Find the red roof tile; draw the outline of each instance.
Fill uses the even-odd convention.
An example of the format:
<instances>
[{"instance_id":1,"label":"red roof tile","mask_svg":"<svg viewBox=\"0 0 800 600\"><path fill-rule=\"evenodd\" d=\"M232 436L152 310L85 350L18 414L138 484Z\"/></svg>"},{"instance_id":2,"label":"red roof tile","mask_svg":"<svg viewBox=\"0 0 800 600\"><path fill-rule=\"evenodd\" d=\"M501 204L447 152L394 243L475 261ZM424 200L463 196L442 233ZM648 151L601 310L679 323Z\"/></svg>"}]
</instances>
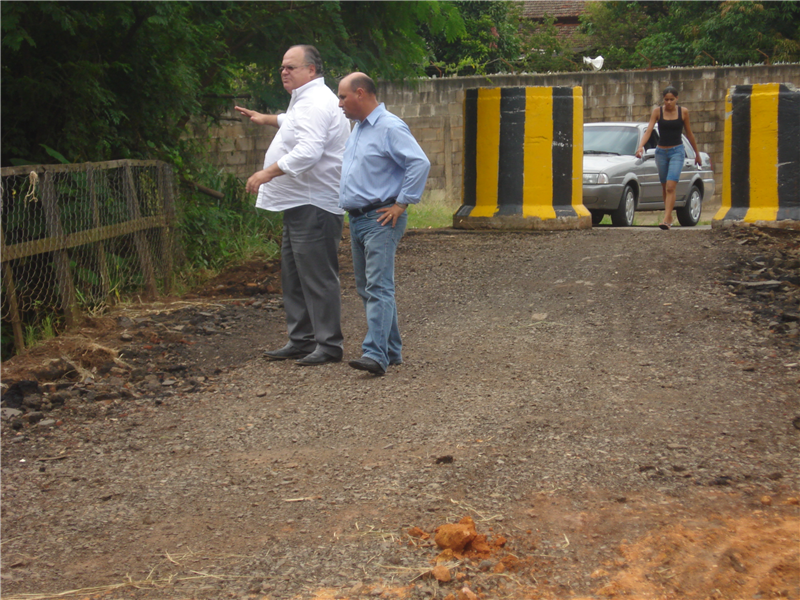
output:
<instances>
[{"instance_id":1,"label":"red roof tile","mask_svg":"<svg viewBox=\"0 0 800 600\"><path fill-rule=\"evenodd\" d=\"M523 13L524 17L535 19L541 19L547 14L557 18L570 17L576 17L584 13L586 0L527 0L524 2Z\"/></svg>"}]
</instances>

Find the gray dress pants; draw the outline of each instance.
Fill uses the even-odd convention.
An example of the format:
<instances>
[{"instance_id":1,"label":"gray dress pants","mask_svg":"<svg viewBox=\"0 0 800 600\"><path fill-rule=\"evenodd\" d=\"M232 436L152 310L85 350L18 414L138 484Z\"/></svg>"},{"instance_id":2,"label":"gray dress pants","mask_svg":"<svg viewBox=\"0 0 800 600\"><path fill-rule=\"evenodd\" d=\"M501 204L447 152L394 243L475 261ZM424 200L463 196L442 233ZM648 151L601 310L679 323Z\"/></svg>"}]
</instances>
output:
<instances>
[{"instance_id":1,"label":"gray dress pants","mask_svg":"<svg viewBox=\"0 0 800 600\"><path fill-rule=\"evenodd\" d=\"M343 336L341 328L341 297L339 275L338 250L343 228L344 215L336 215L312 205L305 205L283 211L282 260L282 271L281 276L288 334L291 344L301 350L311 352L318 348L327 354L341 359L343 353Z\"/></svg>"}]
</instances>

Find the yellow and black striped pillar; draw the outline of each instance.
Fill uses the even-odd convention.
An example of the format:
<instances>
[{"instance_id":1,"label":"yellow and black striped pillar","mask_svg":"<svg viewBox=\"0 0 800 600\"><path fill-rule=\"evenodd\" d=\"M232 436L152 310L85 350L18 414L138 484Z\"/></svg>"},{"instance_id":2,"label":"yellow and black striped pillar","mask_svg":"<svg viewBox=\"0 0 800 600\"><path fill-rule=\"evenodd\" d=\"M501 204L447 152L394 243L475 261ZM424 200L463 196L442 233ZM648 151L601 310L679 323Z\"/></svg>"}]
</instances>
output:
<instances>
[{"instance_id":1,"label":"yellow and black striped pillar","mask_svg":"<svg viewBox=\"0 0 800 600\"><path fill-rule=\"evenodd\" d=\"M800 90L789 84L770 83L766 84L740 85L730 88L727 94L723 157L723 179L721 207L713 221L742 221L746 222L767 221L800 220Z\"/></svg>"},{"instance_id":2,"label":"yellow and black striped pillar","mask_svg":"<svg viewBox=\"0 0 800 600\"><path fill-rule=\"evenodd\" d=\"M462 205L453 217L453 227L465 229L578 229L591 227L591 215L582 203L583 123L583 99L581 87L516 87L512 88L482 88L466 90L464 104L464 152Z\"/></svg>"}]
</instances>

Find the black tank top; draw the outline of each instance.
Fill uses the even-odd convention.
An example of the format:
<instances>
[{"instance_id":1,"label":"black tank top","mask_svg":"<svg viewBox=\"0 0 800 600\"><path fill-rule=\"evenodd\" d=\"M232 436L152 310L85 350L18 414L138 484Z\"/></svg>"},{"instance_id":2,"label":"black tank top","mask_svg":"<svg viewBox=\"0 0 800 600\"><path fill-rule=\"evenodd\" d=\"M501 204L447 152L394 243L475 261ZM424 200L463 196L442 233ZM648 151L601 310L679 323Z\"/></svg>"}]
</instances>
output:
<instances>
[{"instance_id":1,"label":"black tank top","mask_svg":"<svg viewBox=\"0 0 800 600\"><path fill-rule=\"evenodd\" d=\"M681 107L678 105L678 118L673 120L665 120L663 114L663 107L660 107L660 118L658 122L659 128L659 146L669 147L682 145L682 133L683 125Z\"/></svg>"}]
</instances>

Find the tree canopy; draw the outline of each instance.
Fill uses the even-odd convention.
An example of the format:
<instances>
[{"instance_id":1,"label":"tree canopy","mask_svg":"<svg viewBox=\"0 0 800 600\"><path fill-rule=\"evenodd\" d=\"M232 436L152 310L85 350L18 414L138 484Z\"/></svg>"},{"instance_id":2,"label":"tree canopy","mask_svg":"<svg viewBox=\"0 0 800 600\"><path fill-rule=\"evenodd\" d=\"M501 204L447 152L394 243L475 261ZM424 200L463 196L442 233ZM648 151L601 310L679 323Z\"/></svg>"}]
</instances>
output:
<instances>
[{"instance_id":1,"label":"tree canopy","mask_svg":"<svg viewBox=\"0 0 800 600\"><path fill-rule=\"evenodd\" d=\"M451 39L425 31L432 60L427 72L431 76L454 75L484 75L501 73L556 71L571 71L580 68L568 43L559 33L553 16L546 16L541 23L523 17L523 2L475 0L460 0L453 3L458 10L465 24L465 32Z\"/></svg>"},{"instance_id":2,"label":"tree canopy","mask_svg":"<svg viewBox=\"0 0 800 600\"><path fill-rule=\"evenodd\" d=\"M516 62L520 55L519 18L519 3L488 1L457 0L453 3L463 20L465 28L460 35L448 39L445 35L425 26L423 32L427 39L432 62L426 71L431 76L451 75L468 75L506 72L513 69L511 63Z\"/></svg>"},{"instance_id":3,"label":"tree canopy","mask_svg":"<svg viewBox=\"0 0 800 600\"><path fill-rule=\"evenodd\" d=\"M608 68L617 69L674 66L697 66L750 64L800 61L800 2L794 0L779 2L740 0L683 2L684 1L622 1L590 2L586 4L586 13L581 19L586 43L592 55L603 54Z\"/></svg>"},{"instance_id":4,"label":"tree canopy","mask_svg":"<svg viewBox=\"0 0 800 600\"><path fill-rule=\"evenodd\" d=\"M94 2L58 1L1 3L2 49L2 165L52 161L61 155L72 162L154 157L181 162L181 136L189 117L218 114L220 97L249 93L254 107L263 109L285 107L287 101L277 70L285 50L293 44L308 43L319 47L330 79L357 69L388 80L421 75L430 59L421 27L450 40L464 32L463 20L451 3L434 1L392 2L279 1L275 2L123 1Z\"/></svg>"},{"instance_id":5,"label":"tree canopy","mask_svg":"<svg viewBox=\"0 0 800 600\"><path fill-rule=\"evenodd\" d=\"M400 80L407 77L577 70L585 68L568 42L559 36L552 15L537 23L522 18L522 2L424 0L403 2L335 1L276 1L272 2L131 0L81 2L48 0L40 2L0 2L2 102L2 165L68 160L72 162L133 158L163 158L179 166L192 152L186 151L185 125L192 116L216 117L232 95L249 97L250 106L262 111L283 108L288 102L276 70L287 47L307 42L318 47L325 62L328 83L355 69L383 79ZM621 1L587 2L579 45L584 55L603 55L609 69L800 61L800 1Z\"/></svg>"}]
</instances>

